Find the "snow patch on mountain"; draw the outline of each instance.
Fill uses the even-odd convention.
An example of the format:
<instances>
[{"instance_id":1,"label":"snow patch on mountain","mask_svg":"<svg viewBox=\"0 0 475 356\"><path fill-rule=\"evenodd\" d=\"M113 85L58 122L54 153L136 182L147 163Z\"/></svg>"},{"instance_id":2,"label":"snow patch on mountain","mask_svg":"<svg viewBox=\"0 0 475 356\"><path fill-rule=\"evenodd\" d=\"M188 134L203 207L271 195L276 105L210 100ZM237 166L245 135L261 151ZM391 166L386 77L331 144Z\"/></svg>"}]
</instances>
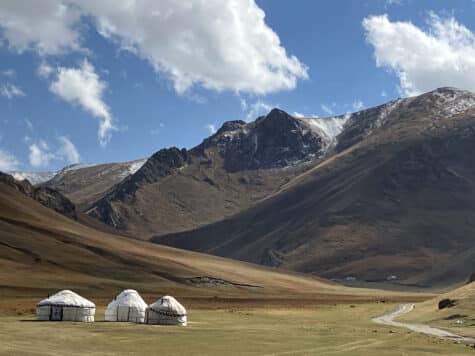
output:
<instances>
[{"instance_id":1,"label":"snow patch on mountain","mask_svg":"<svg viewBox=\"0 0 475 356\"><path fill-rule=\"evenodd\" d=\"M295 117L296 119L305 124L314 132L315 132L322 137L324 144L326 149L336 143L336 138L342 131L346 122L348 121L352 114L339 115L341 116L322 118L307 118Z\"/></svg>"},{"instance_id":2,"label":"snow patch on mountain","mask_svg":"<svg viewBox=\"0 0 475 356\"><path fill-rule=\"evenodd\" d=\"M436 98L435 104L433 111L434 114L437 119L443 118L449 116L453 116L464 112L470 109L475 108L475 98L471 92L457 89L453 88L441 88L433 92L433 94Z\"/></svg>"},{"instance_id":3,"label":"snow patch on mountain","mask_svg":"<svg viewBox=\"0 0 475 356\"><path fill-rule=\"evenodd\" d=\"M387 119L392 112L400 105L403 100L404 99L397 99L399 100L394 100L382 106L380 113L377 118L374 125L374 128L379 128L383 126L386 123Z\"/></svg>"},{"instance_id":4,"label":"snow patch on mountain","mask_svg":"<svg viewBox=\"0 0 475 356\"><path fill-rule=\"evenodd\" d=\"M26 179L27 180L33 185L35 185L43 183L53 178L57 173L58 172L26 172L14 171L16 172L12 172L8 173L11 174L16 180L21 181Z\"/></svg>"},{"instance_id":5,"label":"snow patch on mountain","mask_svg":"<svg viewBox=\"0 0 475 356\"><path fill-rule=\"evenodd\" d=\"M59 181L67 174L71 172L76 172L82 170L98 166L101 164L75 164L73 165L67 166L62 169L58 171L42 172L23 172L19 171L11 172L10 173L15 179L20 181L26 179L33 185L38 185L49 181L54 179ZM119 179L123 179L133 174L139 170L148 159L141 159L133 161L121 163L117 163L121 168L120 173L116 174Z\"/></svg>"},{"instance_id":6,"label":"snow patch on mountain","mask_svg":"<svg viewBox=\"0 0 475 356\"><path fill-rule=\"evenodd\" d=\"M126 162L125 165L123 172L119 174L119 178L123 179L130 175L132 175L138 171L145 163L148 159L143 159L134 161L128 162Z\"/></svg>"}]
</instances>

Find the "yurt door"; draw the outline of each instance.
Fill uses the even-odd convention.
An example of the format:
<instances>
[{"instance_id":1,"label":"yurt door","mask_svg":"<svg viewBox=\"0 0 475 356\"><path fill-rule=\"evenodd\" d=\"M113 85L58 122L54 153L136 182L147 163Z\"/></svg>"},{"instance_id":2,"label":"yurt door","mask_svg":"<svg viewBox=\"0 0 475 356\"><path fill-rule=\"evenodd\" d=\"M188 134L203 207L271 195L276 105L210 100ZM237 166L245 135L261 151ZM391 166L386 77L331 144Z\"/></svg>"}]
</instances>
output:
<instances>
[{"instance_id":1,"label":"yurt door","mask_svg":"<svg viewBox=\"0 0 475 356\"><path fill-rule=\"evenodd\" d=\"M62 307L52 306L50 320L53 321L61 321L63 318L63 311Z\"/></svg>"}]
</instances>

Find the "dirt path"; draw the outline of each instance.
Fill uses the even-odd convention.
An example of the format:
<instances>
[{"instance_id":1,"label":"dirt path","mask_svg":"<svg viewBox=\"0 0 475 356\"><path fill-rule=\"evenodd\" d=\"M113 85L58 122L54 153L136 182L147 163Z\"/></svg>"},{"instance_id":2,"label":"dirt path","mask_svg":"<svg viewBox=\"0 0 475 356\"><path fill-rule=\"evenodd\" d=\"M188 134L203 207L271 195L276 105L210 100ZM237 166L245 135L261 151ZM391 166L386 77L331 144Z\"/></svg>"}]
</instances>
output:
<instances>
[{"instance_id":1,"label":"dirt path","mask_svg":"<svg viewBox=\"0 0 475 356\"><path fill-rule=\"evenodd\" d=\"M385 325L405 328L416 332L439 337L453 340L458 341L471 343L475 343L475 338L466 337L459 335L440 329L436 328L423 324L417 324L394 321L394 319L402 315L410 312L414 309L415 305L413 304L401 304L396 310L387 313L381 316L373 318L372 321L376 323Z\"/></svg>"}]
</instances>

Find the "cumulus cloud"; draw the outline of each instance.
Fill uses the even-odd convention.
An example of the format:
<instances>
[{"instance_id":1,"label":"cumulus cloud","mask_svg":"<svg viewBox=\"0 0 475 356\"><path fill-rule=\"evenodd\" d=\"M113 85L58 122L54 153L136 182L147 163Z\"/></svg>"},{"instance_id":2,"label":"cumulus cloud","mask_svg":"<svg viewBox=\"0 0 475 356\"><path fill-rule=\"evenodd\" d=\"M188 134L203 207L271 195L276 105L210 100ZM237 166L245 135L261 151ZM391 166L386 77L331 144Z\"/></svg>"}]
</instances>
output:
<instances>
[{"instance_id":1,"label":"cumulus cloud","mask_svg":"<svg viewBox=\"0 0 475 356\"><path fill-rule=\"evenodd\" d=\"M77 28L77 23L81 15L79 9L68 2L56 0L42 0L40 7L36 1L31 0L29 1L2 1L0 5L0 25L1 31L9 46L13 50L19 53L29 50L35 50L41 55L55 55L68 52L68 51L80 49L80 34Z\"/></svg>"},{"instance_id":2,"label":"cumulus cloud","mask_svg":"<svg viewBox=\"0 0 475 356\"><path fill-rule=\"evenodd\" d=\"M59 136L58 139L60 143L60 146L58 152L58 156L70 164L76 164L80 162L80 155L76 147L75 146L68 137L64 136Z\"/></svg>"},{"instance_id":3,"label":"cumulus cloud","mask_svg":"<svg viewBox=\"0 0 475 356\"><path fill-rule=\"evenodd\" d=\"M99 140L102 145L106 144L110 138L111 133L115 128L113 124L113 118L109 108L103 99L103 93L107 85L104 81L102 81L96 73L94 67L85 59L79 68L68 68L62 67L58 68L57 75L50 87L51 91L66 101L74 104L78 104L84 109L100 120L98 135Z\"/></svg>"},{"instance_id":4,"label":"cumulus cloud","mask_svg":"<svg viewBox=\"0 0 475 356\"><path fill-rule=\"evenodd\" d=\"M34 143L29 146L29 161L32 166L36 168L42 167L46 167L51 163L49 162L55 158L55 154L51 152L49 146L44 140L40 140L38 143Z\"/></svg>"},{"instance_id":5,"label":"cumulus cloud","mask_svg":"<svg viewBox=\"0 0 475 356\"><path fill-rule=\"evenodd\" d=\"M444 86L452 86L475 91L475 34L452 17L443 19L434 14L430 14L428 21L429 28L425 31L409 22L391 22L387 15L366 17L363 21L367 40L373 47L377 66L389 68L395 72L399 78L401 90L404 95L415 95Z\"/></svg>"},{"instance_id":6,"label":"cumulus cloud","mask_svg":"<svg viewBox=\"0 0 475 356\"><path fill-rule=\"evenodd\" d=\"M58 143L55 148L52 148L46 141L41 139L29 145L29 161L32 166L36 168L43 168L49 166L52 161L61 161L70 164L75 164L80 162L80 155L76 147L68 137L64 136L57 137ZM29 140L25 142L31 141Z\"/></svg>"},{"instance_id":7,"label":"cumulus cloud","mask_svg":"<svg viewBox=\"0 0 475 356\"><path fill-rule=\"evenodd\" d=\"M0 26L10 47L16 51L35 50L42 55L57 54L81 49L81 18L90 18L102 36L118 44L120 48L131 52L148 61L157 73L170 79L177 93L183 93L194 86L198 86L217 91L227 90L263 94L295 88L298 80L307 78L307 67L295 56L289 55L281 43L278 35L266 24L264 11L252 0L198 0L185 2L181 0L143 0L120 2L113 0L43 0L40 7L35 6L35 1L8 1L0 3Z\"/></svg>"},{"instance_id":8,"label":"cumulus cloud","mask_svg":"<svg viewBox=\"0 0 475 356\"><path fill-rule=\"evenodd\" d=\"M278 105L273 105L264 101L260 99L257 100L251 103L250 103L244 99L241 98L241 107L246 114L246 120L248 121L253 120L262 115L266 114L272 110L272 108L276 107Z\"/></svg>"},{"instance_id":9,"label":"cumulus cloud","mask_svg":"<svg viewBox=\"0 0 475 356\"><path fill-rule=\"evenodd\" d=\"M45 79L49 78L54 72L54 68L46 62L44 61L39 64L37 71L37 75L42 78Z\"/></svg>"},{"instance_id":10,"label":"cumulus cloud","mask_svg":"<svg viewBox=\"0 0 475 356\"><path fill-rule=\"evenodd\" d=\"M279 90L295 88L298 79L307 77L307 68L294 56L289 56L281 44L278 36L265 22L265 13L257 5L254 0L231 0L224 2L220 0L201 0L190 2L175 0L156 1L146 0L124 3L119 6L115 0L91 1L80 2L86 12L95 18L99 32L105 37L115 40L124 49L133 51L150 62L156 71L167 75L172 81L177 92L182 93L194 85L200 85L206 88L220 91L225 89L263 94Z\"/></svg>"},{"instance_id":11,"label":"cumulus cloud","mask_svg":"<svg viewBox=\"0 0 475 356\"><path fill-rule=\"evenodd\" d=\"M20 97L25 96L25 94L22 90L22 89L15 85L10 83L0 84L0 95L8 99L12 99L16 97Z\"/></svg>"},{"instance_id":12,"label":"cumulus cloud","mask_svg":"<svg viewBox=\"0 0 475 356\"><path fill-rule=\"evenodd\" d=\"M15 156L8 152L0 149L0 171L8 172L9 171L14 170L18 168L19 163L15 157Z\"/></svg>"}]
</instances>

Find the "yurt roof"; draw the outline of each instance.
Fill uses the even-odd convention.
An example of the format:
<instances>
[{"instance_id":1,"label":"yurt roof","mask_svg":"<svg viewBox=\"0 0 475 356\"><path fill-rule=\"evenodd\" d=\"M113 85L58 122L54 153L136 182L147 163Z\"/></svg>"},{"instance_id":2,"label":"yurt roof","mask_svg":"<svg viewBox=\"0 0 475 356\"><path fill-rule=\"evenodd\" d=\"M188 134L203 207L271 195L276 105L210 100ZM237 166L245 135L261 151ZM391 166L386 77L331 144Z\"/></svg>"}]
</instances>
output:
<instances>
[{"instance_id":1,"label":"yurt roof","mask_svg":"<svg viewBox=\"0 0 475 356\"><path fill-rule=\"evenodd\" d=\"M115 305L113 304L134 307L146 308L148 306L136 290L130 289L128 289L123 291L117 296L115 300L110 303L110 305Z\"/></svg>"},{"instance_id":2,"label":"yurt roof","mask_svg":"<svg viewBox=\"0 0 475 356\"><path fill-rule=\"evenodd\" d=\"M95 304L72 291L68 290L63 290L39 302L36 306L45 306L49 305L66 306L78 307L89 308L95 308Z\"/></svg>"},{"instance_id":3,"label":"yurt roof","mask_svg":"<svg viewBox=\"0 0 475 356\"><path fill-rule=\"evenodd\" d=\"M158 312L161 312L170 313L174 315L180 315L178 316L186 315L186 310L174 297L170 296L163 296L158 300L154 303L149 306L149 308Z\"/></svg>"}]
</instances>

